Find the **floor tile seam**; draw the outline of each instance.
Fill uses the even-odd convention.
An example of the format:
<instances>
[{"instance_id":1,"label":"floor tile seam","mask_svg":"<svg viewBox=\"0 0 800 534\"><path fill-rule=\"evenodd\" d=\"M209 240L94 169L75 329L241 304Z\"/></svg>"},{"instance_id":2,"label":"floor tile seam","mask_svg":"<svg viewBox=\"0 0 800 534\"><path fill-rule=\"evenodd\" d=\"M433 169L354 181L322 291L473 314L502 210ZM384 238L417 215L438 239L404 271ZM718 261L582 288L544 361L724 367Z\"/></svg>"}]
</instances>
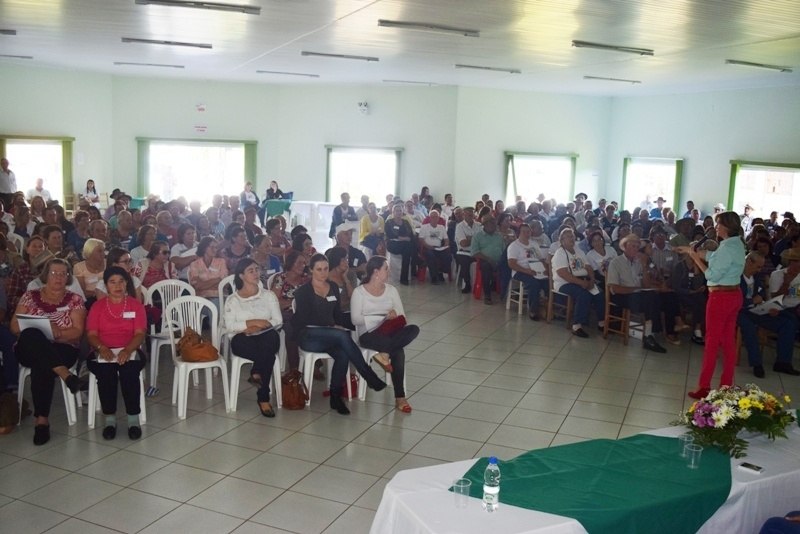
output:
<instances>
[{"instance_id":1,"label":"floor tile seam","mask_svg":"<svg viewBox=\"0 0 800 534\"><path fill-rule=\"evenodd\" d=\"M61 511L48 508L38 503L27 501L24 498L31 495L37 491L39 491L58 481L54 481L50 483L32 492L31 492L16 500L47 510L54 512L73 518L79 519L78 515L98 504L99 504L107 499L112 497L127 489L132 489L128 487L105 481L101 481L117 487L117 490L93 504L87 506L72 514Z\"/></svg>"}]
</instances>

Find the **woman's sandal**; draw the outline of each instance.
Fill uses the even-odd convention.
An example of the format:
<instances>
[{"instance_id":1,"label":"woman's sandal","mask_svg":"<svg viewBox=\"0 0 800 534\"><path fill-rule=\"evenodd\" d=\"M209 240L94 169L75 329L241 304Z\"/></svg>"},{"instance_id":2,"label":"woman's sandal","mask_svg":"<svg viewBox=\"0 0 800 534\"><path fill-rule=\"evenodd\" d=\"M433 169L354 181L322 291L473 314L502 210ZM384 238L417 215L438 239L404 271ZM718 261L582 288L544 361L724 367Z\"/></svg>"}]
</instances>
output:
<instances>
[{"instance_id":1,"label":"woman's sandal","mask_svg":"<svg viewBox=\"0 0 800 534\"><path fill-rule=\"evenodd\" d=\"M404 413L410 413L412 412L412 408L408 402L404 400L396 404L396 409Z\"/></svg>"},{"instance_id":2,"label":"woman's sandal","mask_svg":"<svg viewBox=\"0 0 800 534\"><path fill-rule=\"evenodd\" d=\"M391 362L390 357L387 353L383 352L379 352L373 356L373 360L377 362L379 366L387 372L392 373L393 369Z\"/></svg>"}]
</instances>

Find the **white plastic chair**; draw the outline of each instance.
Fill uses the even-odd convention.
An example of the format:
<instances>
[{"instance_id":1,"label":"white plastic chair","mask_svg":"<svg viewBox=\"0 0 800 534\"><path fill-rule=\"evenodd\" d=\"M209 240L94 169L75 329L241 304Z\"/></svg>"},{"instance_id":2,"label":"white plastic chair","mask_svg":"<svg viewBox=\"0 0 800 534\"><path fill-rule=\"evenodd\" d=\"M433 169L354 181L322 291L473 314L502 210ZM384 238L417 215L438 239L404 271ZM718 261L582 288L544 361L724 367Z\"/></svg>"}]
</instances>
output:
<instances>
[{"instance_id":1,"label":"white plastic chair","mask_svg":"<svg viewBox=\"0 0 800 534\"><path fill-rule=\"evenodd\" d=\"M362 352L367 363L370 365L374 357L379 352L374 350L365 348L358 344L355 332L354 332L353 337ZM358 397L360 401L366 401L367 384L363 377L359 376L358 387ZM388 386L393 386L391 375L389 372L384 370L385 375L384 380ZM406 386L406 376L404 373L403 382L404 390Z\"/></svg>"},{"instance_id":2,"label":"white plastic chair","mask_svg":"<svg viewBox=\"0 0 800 534\"><path fill-rule=\"evenodd\" d=\"M89 387L87 411L88 411L88 424L89 428L95 428L95 423L96 413L101 407L98 388L98 382L96 376L90 372L89 375ZM140 411L139 418L140 426L146 424L146 414L144 378L145 374L144 367L140 373Z\"/></svg>"},{"instance_id":3,"label":"white plastic chair","mask_svg":"<svg viewBox=\"0 0 800 534\"><path fill-rule=\"evenodd\" d=\"M509 285L507 293L506 306L506 310L510 310L511 306L511 303L517 303L518 315L522 315L526 300L525 288L522 282L516 279L512 276Z\"/></svg>"},{"instance_id":4,"label":"white plastic chair","mask_svg":"<svg viewBox=\"0 0 800 534\"><path fill-rule=\"evenodd\" d=\"M23 237L18 234L14 233L13 231L9 231L7 238L9 240L14 244L18 253L22 254L24 247L25 241Z\"/></svg>"},{"instance_id":5,"label":"white plastic chair","mask_svg":"<svg viewBox=\"0 0 800 534\"><path fill-rule=\"evenodd\" d=\"M220 312L219 317L220 353L226 353L226 344L229 344L229 337L224 322L224 315L225 299L235 291L234 278L235 275L229 275L221 280L218 286L218 299Z\"/></svg>"},{"instance_id":6,"label":"white plastic chair","mask_svg":"<svg viewBox=\"0 0 800 534\"><path fill-rule=\"evenodd\" d=\"M165 310L169 303L179 297L187 295L194 296L195 292L194 288L187 283L179 280L165 280L156 283L146 290L145 295L145 305L154 305L154 296L159 295L161 303L162 317L160 332L157 332L156 325L151 325L149 334L150 338L150 385L157 388L158 366L161 348L170 343L170 336L167 332L168 326Z\"/></svg>"},{"instance_id":7,"label":"white plastic chair","mask_svg":"<svg viewBox=\"0 0 800 534\"><path fill-rule=\"evenodd\" d=\"M320 353L305 351L298 344L299 360L299 366L302 371L308 394L308 399L305 404L310 406L313 381L313 377L316 361L321 360L325 361L326 367L326 378L327 384L330 384L332 375L333 357L326 353ZM352 399L352 394L350 386L350 381L349 376L345 379L348 397ZM296 301L292 300L292 311L296 313Z\"/></svg>"},{"instance_id":8,"label":"white plastic chair","mask_svg":"<svg viewBox=\"0 0 800 534\"><path fill-rule=\"evenodd\" d=\"M76 395L73 395L63 380L56 378L61 385L67 414L67 418L69 426L73 425L77 422ZM19 413L18 424L21 424L22 414L22 405L25 380L29 377L31 372L30 368L19 365L18 388L18 395ZM75 373L77 367L73 366L69 372ZM77 401L80 405L80 396Z\"/></svg>"},{"instance_id":9,"label":"white plastic chair","mask_svg":"<svg viewBox=\"0 0 800 534\"><path fill-rule=\"evenodd\" d=\"M228 356L230 360L231 370L231 383L230 388L231 394L230 411L234 413L237 409L239 384L240 382L241 368L246 365L254 363L250 360L233 354L230 344L228 344ZM271 402L272 405L276 405L280 408L282 404L281 367L279 358L276 357L271 378L272 383L271 396L275 401Z\"/></svg>"},{"instance_id":10,"label":"white plastic chair","mask_svg":"<svg viewBox=\"0 0 800 534\"><path fill-rule=\"evenodd\" d=\"M164 314L169 325L168 332L173 361L175 367L173 379L172 404L178 404L178 415L181 420L186 418L189 377L192 371L205 369L206 383L206 398L211 400L213 392L213 381L212 370L216 368L220 370L223 388L226 411L231 411L227 367L222 352L218 359L210 362L185 362L177 353L178 332L184 332L188 326L198 333L202 333L203 316L210 317L211 343L219 351L218 314L216 306L210 301L202 297L192 296L184 296L172 300L166 308Z\"/></svg>"}]
</instances>

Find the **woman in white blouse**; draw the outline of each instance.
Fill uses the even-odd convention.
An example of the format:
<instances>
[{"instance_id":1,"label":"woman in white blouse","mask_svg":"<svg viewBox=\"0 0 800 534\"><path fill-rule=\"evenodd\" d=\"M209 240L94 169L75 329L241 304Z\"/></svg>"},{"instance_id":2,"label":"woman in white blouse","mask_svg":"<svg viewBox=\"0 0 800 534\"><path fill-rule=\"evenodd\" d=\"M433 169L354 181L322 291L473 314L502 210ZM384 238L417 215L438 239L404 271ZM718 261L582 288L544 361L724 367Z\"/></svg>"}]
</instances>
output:
<instances>
[{"instance_id":1,"label":"woman in white blouse","mask_svg":"<svg viewBox=\"0 0 800 534\"><path fill-rule=\"evenodd\" d=\"M366 276L363 283L354 290L351 301L351 318L355 326L360 346L380 352L375 358L382 367L391 373L395 395L396 409L409 414L412 410L405 397L404 384L404 368L405 360L404 347L411 343L420 333L419 327L415 325L406 325L390 334L380 334L375 327L385 320L391 320L404 314L403 306L396 288L386 283L389 275L388 261L382 256L374 256L366 263ZM387 353L390 358L390 366L382 359Z\"/></svg>"},{"instance_id":2,"label":"woman in white blouse","mask_svg":"<svg viewBox=\"0 0 800 534\"><path fill-rule=\"evenodd\" d=\"M251 375L254 382L258 384L257 399L260 412L264 417L275 417L275 412L270 402L270 392L269 385L277 352L281 343L277 330L283 323L281 311L277 298L273 292L263 289L260 284L260 270L258 264L250 258L244 258L237 263L234 273L234 284L237 290L225 300L224 313L224 323L227 331L232 334L231 347L234 354L253 361Z\"/></svg>"}]
</instances>

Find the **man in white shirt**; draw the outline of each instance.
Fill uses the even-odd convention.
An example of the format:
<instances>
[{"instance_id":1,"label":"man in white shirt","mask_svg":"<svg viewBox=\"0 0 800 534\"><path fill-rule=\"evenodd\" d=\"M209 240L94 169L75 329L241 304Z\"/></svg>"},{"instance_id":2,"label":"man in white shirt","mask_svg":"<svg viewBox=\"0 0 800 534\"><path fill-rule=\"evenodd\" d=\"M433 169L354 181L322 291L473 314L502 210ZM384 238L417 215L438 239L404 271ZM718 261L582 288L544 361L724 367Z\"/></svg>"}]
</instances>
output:
<instances>
[{"instance_id":1,"label":"man in white shirt","mask_svg":"<svg viewBox=\"0 0 800 534\"><path fill-rule=\"evenodd\" d=\"M447 221L450 219L454 211L453 198L452 194L448 193L444 196L445 203L442 207L442 211L441 216Z\"/></svg>"},{"instance_id":2,"label":"man in white shirt","mask_svg":"<svg viewBox=\"0 0 800 534\"><path fill-rule=\"evenodd\" d=\"M744 213L741 217L741 226L744 233L745 237L749 236L753 223L753 217L752 213L754 208L748 203L744 205Z\"/></svg>"},{"instance_id":3,"label":"man in white shirt","mask_svg":"<svg viewBox=\"0 0 800 534\"><path fill-rule=\"evenodd\" d=\"M800 250L793 248L785 249L781 254L781 261L787 266L777 269L771 273L769 280L769 293L770 299L783 294L782 305L786 308L793 308L800 305Z\"/></svg>"},{"instance_id":4,"label":"man in white shirt","mask_svg":"<svg viewBox=\"0 0 800 534\"><path fill-rule=\"evenodd\" d=\"M405 215L409 220L412 224L415 229L420 228L425 217L422 212L416 209L412 200L408 200L405 205L406 209Z\"/></svg>"},{"instance_id":5,"label":"man in white shirt","mask_svg":"<svg viewBox=\"0 0 800 534\"><path fill-rule=\"evenodd\" d=\"M50 192L43 188L43 178L37 178L35 188L29 190L27 194L27 199L29 204L34 197L42 197L46 204L48 202L52 199Z\"/></svg>"},{"instance_id":6,"label":"man in white shirt","mask_svg":"<svg viewBox=\"0 0 800 534\"><path fill-rule=\"evenodd\" d=\"M421 226L419 234L419 238L430 274L432 284L437 285L445 281L442 272L449 272L451 260L446 226L441 223L438 210L431 210L429 214L429 222Z\"/></svg>"},{"instance_id":7,"label":"man in white shirt","mask_svg":"<svg viewBox=\"0 0 800 534\"><path fill-rule=\"evenodd\" d=\"M521 282L527 294L529 315L530 320L540 321L540 292L548 293L548 282L545 264L547 254L542 252L537 243L530 239L531 229L528 224L524 223L519 226L519 237L508 246L507 252L508 264L513 273L513 278Z\"/></svg>"},{"instance_id":8,"label":"man in white shirt","mask_svg":"<svg viewBox=\"0 0 800 534\"><path fill-rule=\"evenodd\" d=\"M17 192L17 187L16 178L14 172L9 169L9 160L4 157L0 159L0 198L8 211L10 210L13 193Z\"/></svg>"},{"instance_id":9,"label":"man in white shirt","mask_svg":"<svg viewBox=\"0 0 800 534\"><path fill-rule=\"evenodd\" d=\"M474 209L468 206L463 209L464 220L456 225L455 230L455 239L457 246L456 262L459 267L459 279L457 283L465 282L461 293L467 293L471 292L471 279L470 268L471 264L474 260L472 256L471 245L472 236L483 227L481 224L474 220Z\"/></svg>"}]
</instances>

